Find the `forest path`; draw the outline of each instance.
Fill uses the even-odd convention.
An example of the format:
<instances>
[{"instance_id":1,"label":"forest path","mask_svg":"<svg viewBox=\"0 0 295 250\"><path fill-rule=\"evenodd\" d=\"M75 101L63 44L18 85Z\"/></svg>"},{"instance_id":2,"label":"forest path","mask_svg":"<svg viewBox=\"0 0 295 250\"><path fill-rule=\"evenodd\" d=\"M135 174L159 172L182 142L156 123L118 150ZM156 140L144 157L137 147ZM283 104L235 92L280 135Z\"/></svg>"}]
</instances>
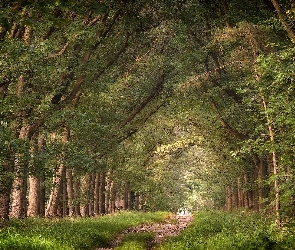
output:
<instances>
[{"instance_id":1,"label":"forest path","mask_svg":"<svg viewBox=\"0 0 295 250\"><path fill-rule=\"evenodd\" d=\"M180 232L186 228L192 220L192 214L182 214L180 215L176 215L172 219L170 218L162 223L158 223L144 224L129 228L125 230L116 236L114 240L110 244L110 248L97 248L94 250L112 250L120 244L124 236L131 233L139 233L150 232L155 234L153 240L147 243L147 249L153 249L154 246L159 244L167 237L176 236L180 234Z\"/></svg>"}]
</instances>

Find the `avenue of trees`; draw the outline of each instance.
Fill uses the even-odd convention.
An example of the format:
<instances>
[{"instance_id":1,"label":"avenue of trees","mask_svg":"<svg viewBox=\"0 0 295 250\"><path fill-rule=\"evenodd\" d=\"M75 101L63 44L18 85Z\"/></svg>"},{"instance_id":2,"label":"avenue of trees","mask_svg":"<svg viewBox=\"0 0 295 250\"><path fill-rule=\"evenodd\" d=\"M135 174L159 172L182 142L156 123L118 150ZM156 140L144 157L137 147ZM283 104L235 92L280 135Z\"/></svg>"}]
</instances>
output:
<instances>
[{"instance_id":1,"label":"avenue of trees","mask_svg":"<svg viewBox=\"0 0 295 250\"><path fill-rule=\"evenodd\" d=\"M159 210L176 210L181 207L200 208L205 207L229 210L241 208L275 214L278 223L288 221L295 213L294 161L295 139L294 59L295 53L295 0L175 0L120 0L51 1L39 0L0 0L0 218L4 220L29 216L89 216L109 213L118 209Z\"/></svg>"}]
</instances>

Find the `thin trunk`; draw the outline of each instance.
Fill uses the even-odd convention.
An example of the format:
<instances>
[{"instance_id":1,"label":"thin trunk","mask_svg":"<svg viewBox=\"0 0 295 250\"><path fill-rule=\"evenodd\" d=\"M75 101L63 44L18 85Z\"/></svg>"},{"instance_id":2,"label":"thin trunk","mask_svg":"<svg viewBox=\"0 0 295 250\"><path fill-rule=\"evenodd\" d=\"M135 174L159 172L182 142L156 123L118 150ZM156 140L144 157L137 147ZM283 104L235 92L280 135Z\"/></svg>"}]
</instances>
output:
<instances>
[{"instance_id":1,"label":"thin trunk","mask_svg":"<svg viewBox=\"0 0 295 250\"><path fill-rule=\"evenodd\" d=\"M89 214L90 216L94 216L94 195L95 179L95 173L91 173L93 174L90 174L89 193Z\"/></svg>"},{"instance_id":2,"label":"thin trunk","mask_svg":"<svg viewBox=\"0 0 295 250\"><path fill-rule=\"evenodd\" d=\"M277 0L271 0L272 3L278 15L279 20L283 26L289 37L293 44L294 42L295 44L295 33L291 26L288 23L287 17L284 10L283 9L280 5Z\"/></svg>"},{"instance_id":3,"label":"thin trunk","mask_svg":"<svg viewBox=\"0 0 295 250\"><path fill-rule=\"evenodd\" d=\"M249 192L246 187L249 185L247 173L245 173L244 176L244 207L247 209L249 209L250 205L249 207Z\"/></svg>"},{"instance_id":4,"label":"thin trunk","mask_svg":"<svg viewBox=\"0 0 295 250\"><path fill-rule=\"evenodd\" d=\"M231 190L229 186L227 186L225 187L226 197L225 210L227 211L231 211L232 209L232 197Z\"/></svg>"},{"instance_id":5,"label":"thin trunk","mask_svg":"<svg viewBox=\"0 0 295 250\"><path fill-rule=\"evenodd\" d=\"M238 191L237 189L238 197L238 208L243 208L244 206L244 202L243 195L244 197L243 191L242 184L243 186L242 181L240 177L237 179L237 183Z\"/></svg>"},{"instance_id":6,"label":"thin trunk","mask_svg":"<svg viewBox=\"0 0 295 250\"><path fill-rule=\"evenodd\" d=\"M275 177L273 185L274 185L275 199L275 204L274 209L276 216L276 223L279 227L281 223L279 209L280 208L279 193L278 174L278 170L276 152L274 151L272 151L272 161L273 173ZM271 123L271 121L268 115L268 109L265 98L262 94L261 96L263 105L267 121L269 134L271 144L273 145L275 141L274 140L274 136L273 129ZM271 1L274 2L273 0Z\"/></svg>"},{"instance_id":7,"label":"thin trunk","mask_svg":"<svg viewBox=\"0 0 295 250\"><path fill-rule=\"evenodd\" d=\"M66 217L68 214L68 208L67 203L68 203L67 186L66 171L66 167L64 171L63 170L62 181L62 199L61 203L62 209L62 217Z\"/></svg>"},{"instance_id":8,"label":"thin trunk","mask_svg":"<svg viewBox=\"0 0 295 250\"><path fill-rule=\"evenodd\" d=\"M106 193L105 184L105 173L103 170L100 174L100 178L99 195L99 212L100 214L104 214L106 213L105 206L105 191Z\"/></svg>"},{"instance_id":9,"label":"thin trunk","mask_svg":"<svg viewBox=\"0 0 295 250\"><path fill-rule=\"evenodd\" d=\"M129 206L128 205L128 190L129 189L125 188L124 193L124 203L123 208L124 210L128 210Z\"/></svg>"},{"instance_id":10,"label":"thin trunk","mask_svg":"<svg viewBox=\"0 0 295 250\"><path fill-rule=\"evenodd\" d=\"M74 217L75 215L75 208L74 199L75 199L74 195L73 178L73 174L71 169L69 168L67 168L66 171L66 178L67 186L68 204L68 210L69 208L68 215L70 217Z\"/></svg>"},{"instance_id":11,"label":"thin trunk","mask_svg":"<svg viewBox=\"0 0 295 250\"><path fill-rule=\"evenodd\" d=\"M75 203L74 209L75 207L75 212L74 212L76 216L81 216L80 203L80 182L79 178L75 178L73 183L73 187L74 193L75 201L74 205Z\"/></svg>"},{"instance_id":12,"label":"thin trunk","mask_svg":"<svg viewBox=\"0 0 295 250\"><path fill-rule=\"evenodd\" d=\"M94 194L94 215L99 215L99 191L100 181L100 177L99 173L96 173L95 176Z\"/></svg>"},{"instance_id":13,"label":"thin trunk","mask_svg":"<svg viewBox=\"0 0 295 250\"><path fill-rule=\"evenodd\" d=\"M39 205L39 215L43 217L45 216L46 199L45 181L45 177L43 173L40 177L39 181L40 185L40 186L39 190L40 188Z\"/></svg>"},{"instance_id":14,"label":"thin trunk","mask_svg":"<svg viewBox=\"0 0 295 250\"><path fill-rule=\"evenodd\" d=\"M232 191L231 189L232 195L232 207L235 209L239 208L238 207L238 191L236 185L233 187L231 187Z\"/></svg>"},{"instance_id":15,"label":"thin trunk","mask_svg":"<svg viewBox=\"0 0 295 250\"><path fill-rule=\"evenodd\" d=\"M86 217L90 216L89 215L89 209L90 199L89 195L90 191L90 185L89 185L91 181L90 174L86 174L83 178L81 182L81 202L80 204L81 216Z\"/></svg>"}]
</instances>

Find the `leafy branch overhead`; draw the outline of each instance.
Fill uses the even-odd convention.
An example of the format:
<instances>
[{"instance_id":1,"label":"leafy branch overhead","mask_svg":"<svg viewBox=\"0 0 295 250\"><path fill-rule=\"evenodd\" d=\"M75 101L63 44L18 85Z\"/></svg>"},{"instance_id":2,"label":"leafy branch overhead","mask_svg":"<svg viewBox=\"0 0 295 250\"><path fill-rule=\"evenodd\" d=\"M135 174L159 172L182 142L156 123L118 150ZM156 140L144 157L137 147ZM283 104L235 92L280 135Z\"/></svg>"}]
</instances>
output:
<instances>
[{"instance_id":1,"label":"leafy branch overhead","mask_svg":"<svg viewBox=\"0 0 295 250\"><path fill-rule=\"evenodd\" d=\"M294 28L294 1L272 0L246 1L242 0L180 1L93 1L34 1L30 0L8 1L3 0L0 4L0 141L5 142L0 145L0 217L4 219L29 216L85 216L109 213L117 209L159 210L176 210L181 207L196 209L203 207L231 209L242 208L273 213L278 225L289 220L293 215L294 135Z\"/></svg>"}]
</instances>

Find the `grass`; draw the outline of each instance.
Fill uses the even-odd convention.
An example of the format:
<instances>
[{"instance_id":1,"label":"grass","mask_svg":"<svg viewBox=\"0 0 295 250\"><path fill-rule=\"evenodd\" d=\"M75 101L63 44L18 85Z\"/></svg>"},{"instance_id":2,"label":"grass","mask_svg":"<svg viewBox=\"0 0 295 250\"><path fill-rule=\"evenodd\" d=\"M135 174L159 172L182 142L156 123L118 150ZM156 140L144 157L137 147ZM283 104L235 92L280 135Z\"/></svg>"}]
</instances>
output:
<instances>
[{"instance_id":1,"label":"grass","mask_svg":"<svg viewBox=\"0 0 295 250\"><path fill-rule=\"evenodd\" d=\"M124 236L121 243L118 247L115 248L115 250L145 250L151 243L154 237L155 233L147 232L144 232L140 233L131 233Z\"/></svg>"},{"instance_id":2,"label":"grass","mask_svg":"<svg viewBox=\"0 0 295 250\"><path fill-rule=\"evenodd\" d=\"M109 242L112 240L115 235L129 227L148 222L160 222L170 215L169 213L161 212L151 213L129 212L121 212L115 214L92 218L58 219L28 218L21 220L11 220L4 229L0 229L0 249L18 250L34 250L32 249L45 250L53 249L55 250L92 249L95 247L107 247Z\"/></svg>"},{"instance_id":3,"label":"grass","mask_svg":"<svg viewBox=\"0 0 295 250\"><path fill-rule=\"evenodd\" d=\"M286 228L278 230L271 219L254 214L244 213L206 212L201 212L194 215L194 220L192 224L177 237L169 239L158 248L160 250L208 250L229 250L227 249L236 250L259 250L268 250L272 249L276 250L287 249L295 249L295 240L294 229Z\"/></svg>"}]
</instances>

